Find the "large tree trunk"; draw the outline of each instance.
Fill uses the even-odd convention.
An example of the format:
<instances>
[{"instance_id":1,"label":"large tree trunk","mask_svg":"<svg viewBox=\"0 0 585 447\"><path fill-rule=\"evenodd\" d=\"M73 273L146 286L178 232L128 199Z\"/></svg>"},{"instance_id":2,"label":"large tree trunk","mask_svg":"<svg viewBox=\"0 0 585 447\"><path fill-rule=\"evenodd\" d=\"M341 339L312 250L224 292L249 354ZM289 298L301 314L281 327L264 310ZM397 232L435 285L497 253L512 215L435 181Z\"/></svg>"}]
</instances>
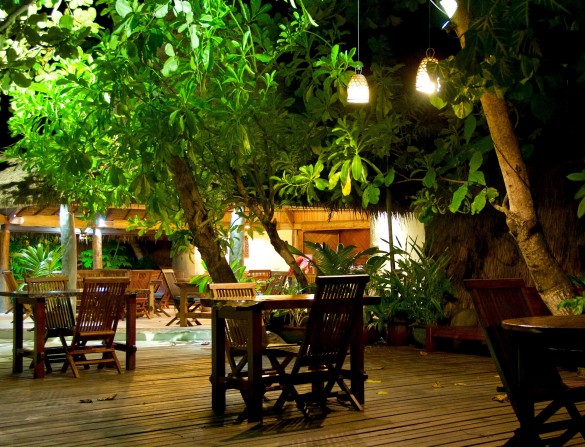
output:
<instances>
[{"instance_id":1,"label":"large tree trunk","mask_svg":"<svg viewBox=\"0 0 585 447\"><path fill-rule=\"evenodd\" d=\"M235 276L220 247L213 222L209 217L192 170L186 159L175 156L172 160L174 175L173 179L178 194L181 207L184 212L186 221L193 236L194 242L206 264L209 273L214 282L220 283L225 282L237 282Z\"/></svg>"},{"instance_id":2,"label":"large tree trunk","mask_svg":"<svg viewBox=\"0 0 585 447\"><path fill-rule=\"evenodd\" d=\"M296 260L289 250L288 245L279 235L277 229L277 222L274 216L274 207L270 198L266 198L267 202L265 207L259 206L257 198L252 198L248 193L238 173L234 171L232 175L236 184L237 189L246 202L246 205L261 222L269 237L271 244L279 255L283 258L292 271L299 284L303 289L307 289L309 285L305 275L296 262Z\"/></svg>"},{"instance_id":3,"label":"large tree trunk","mask_svg":"<svg viewBox=\"0 0 585 447\"><path fill-rule=\"evenodd\" d=\"M527 170L522 156L513 124L510 118L506 100L489 91L481 96L481 102L496 152L498 161L504 180L507 197L507 207L497 207L506 214L506 222L511 234L516 241L529 270L531 276L542 298L553 314L568 313L568 310L559 310L558 305L564 298L575 296L575 290L567 275L552 254L546 241L533 202ZM453 18L462 48L465 47L465 33L470 25L468 12L461 4Z\"/></svg>"}]
</instances>

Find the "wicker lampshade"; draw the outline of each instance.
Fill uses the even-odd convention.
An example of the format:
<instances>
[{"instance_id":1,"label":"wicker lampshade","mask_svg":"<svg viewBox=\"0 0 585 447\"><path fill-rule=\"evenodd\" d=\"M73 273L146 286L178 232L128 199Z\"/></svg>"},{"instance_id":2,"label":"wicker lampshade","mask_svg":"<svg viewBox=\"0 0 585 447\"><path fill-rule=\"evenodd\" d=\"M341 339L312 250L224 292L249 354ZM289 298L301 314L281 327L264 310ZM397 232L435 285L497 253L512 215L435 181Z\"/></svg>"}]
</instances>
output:
<instances>
[{"instance_id":1,"label":"wicker lampshade","mask_svg":"<svg viewBox=\"0 0 585 447\"><path fill-rule=\"evenodd\" d=\"M434 80L430 77L426 66L430 63L434 63L438 64L438 59L430 55L427 50L427 56L423 58L418 68L416 76L416 90L423 93L430 94L437 93L440 89L440 85L438 77Z\"/></svg>"},{"instance_id":2,"label":"wicker lampshade","mask_svg":"<svg viewBox=\"0 0 585 447\"><path fill-rule=\"evenodd\" d=\"M366 77L360 73L355 73L351 78L348 84L347 91L347 99L348 103L365 104L369 102L369 88Z\"/></svg>"}]
</instances>

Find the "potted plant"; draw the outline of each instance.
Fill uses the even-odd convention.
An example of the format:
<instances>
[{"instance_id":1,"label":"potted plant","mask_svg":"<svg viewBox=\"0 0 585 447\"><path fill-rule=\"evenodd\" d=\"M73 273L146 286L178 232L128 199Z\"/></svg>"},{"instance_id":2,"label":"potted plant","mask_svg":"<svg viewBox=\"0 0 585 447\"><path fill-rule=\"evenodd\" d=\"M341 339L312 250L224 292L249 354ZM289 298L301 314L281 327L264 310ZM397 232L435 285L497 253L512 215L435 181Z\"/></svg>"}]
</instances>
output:
<instances>
[{"instance_id":1,"label":"potted plant","mask_svg":"<svg viewBox=\"0 0 585 447\"><path fill-rule=\"evenodd\" d=\"M425 326L436 324L444 317L444 308L452 289L451 279L446 270L450 257L444 252L436 256L427 255L427 250L411 238L406 242L404 250L401 246L393 247L393 253L396 260L396 268L392 269L385 268L372 276L371 287L382 299L379 305L369 307L373 317L369 325L375 327L382 333L386 332L389 344L405 344L412 328L420 328L424 332ZM424 345L424 336L418 341ZM402 337L394 340L393 335Z\"/></svg>"},{"instance_id":2,"label":"potted plant","mask_svg":"<svg viewBox=\"0 0 585 447\"><path fill-rule=\"evenodd\" d=\"M319 275L323 276L330 275L340 275L364 273L370 273L380 267L382 263L376 255L381 251L376 247L371 247L356 253L357 247L352 245L345 246L341 243L334 249L323 243L304 242L306 246L314 252L309 256L289 245L291 252L306 262L307 266L313 266ZM284 318L282 328L276 330L286 341L288 336L287 332L303 332L298 329L291 329L295 326L302 327L308 315L308 309L284 309L272 312L271 319L275 320L279 318ZM303 293L294 278L288 293ZM363 258L367 258L365 264L358 264ZM366 335L370 332L369 327L364 327ZM364 321L369 321L369 316L365 315Z\"/></svg>"}]
</instances>

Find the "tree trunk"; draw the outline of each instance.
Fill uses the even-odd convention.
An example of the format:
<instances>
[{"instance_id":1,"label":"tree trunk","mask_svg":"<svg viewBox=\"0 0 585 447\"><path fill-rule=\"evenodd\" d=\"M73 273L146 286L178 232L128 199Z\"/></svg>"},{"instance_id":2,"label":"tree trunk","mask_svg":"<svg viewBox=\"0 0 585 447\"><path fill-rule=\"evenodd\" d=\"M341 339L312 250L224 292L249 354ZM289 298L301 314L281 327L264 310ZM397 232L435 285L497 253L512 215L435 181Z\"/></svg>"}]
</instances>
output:
<instances>
[{"instance_id":1,"label":"tree trunk","mask_svg":"<svg viewBox=\"0 0 585 447\"><path fill-rule=\"evenodd\" d=\"M232 174L239 192L244 198L246 205L259 219L267 233L271 244L279 255L283 258L292 271L299 284L303 289L307 289L309 285L304 273L297 264L295 259L288 249L288 245L279 235L277 229L277 222L274 218L274 207L270 198L265 198L266 202L266 206L262 208L258 205L258 201L249 195L238 173L234 171Z\"/></svg>"},{"instance_id":2,"label":"tree trunk","mask_svg":"<svg viewBox=\"0 0 585 447\"><path fill-rule=\"evenodd\" d=\"M202 258L205 262L210 275L214 282L238 282L221 249L213 222L209 217L192 170L186 159L176 156L171 159L174 174L173 179L179 197L180 205L184 212L186 221L193 236L195 246L199 249Z\"/></svg>"},{"instance_id":3,"label":"tree trunk","mask_svg":"<svg viewBox=\"0 0 585 447\"><path fill-rule=\"evenodd\" d=\"M528 175L511 119L506 101L493 93L487 92L481 96L481 103L488 125L505 185L508 204L507 208L497 207L506 214L506 222L511 234L516 241L526 263L530 274L543 300L553 314L569 313L569 310L559 310L558 305L562 299L576 295L574 287L566 274L552 254L546 241L533 203ZM468 12L461 4L453 18L462 48L465 48L465 33L470 25Z\"/></svg>"}]
</instances>

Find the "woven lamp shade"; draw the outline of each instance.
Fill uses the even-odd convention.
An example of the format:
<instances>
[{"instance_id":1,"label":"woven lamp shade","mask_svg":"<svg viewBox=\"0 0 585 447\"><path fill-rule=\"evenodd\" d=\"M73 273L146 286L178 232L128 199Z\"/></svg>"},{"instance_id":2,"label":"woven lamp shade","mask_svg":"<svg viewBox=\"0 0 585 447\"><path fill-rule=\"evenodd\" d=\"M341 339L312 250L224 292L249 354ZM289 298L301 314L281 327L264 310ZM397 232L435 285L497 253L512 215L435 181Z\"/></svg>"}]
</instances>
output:
<instances>
[{"instance_id":1,"label":"woven lamp shade","mask_svg":"<svg viewBox=\"0 0 585 447\"><path fill-rule=\"evenodd\" d=\"M418 68L416 76L416 90L423 93L430 94L436 93L440 90L440 86L439 79L432 80L428 73L427 66L429 63L433 63L438 64L439 62L437 58L428 56L423 58Z\"/></svg>"},{"instance_id":2,"label":"woven lamp shade","mask_svg":"<svg viewBox=\"0 0 585 447\"><path fill-rule=\"evenodd\" d=\"M364 104L369 102L369 88L366 77L364 75L356 73L351 78L348 84L347 91L347 99L348 103Z\"/></svg>"}]
</instances>

